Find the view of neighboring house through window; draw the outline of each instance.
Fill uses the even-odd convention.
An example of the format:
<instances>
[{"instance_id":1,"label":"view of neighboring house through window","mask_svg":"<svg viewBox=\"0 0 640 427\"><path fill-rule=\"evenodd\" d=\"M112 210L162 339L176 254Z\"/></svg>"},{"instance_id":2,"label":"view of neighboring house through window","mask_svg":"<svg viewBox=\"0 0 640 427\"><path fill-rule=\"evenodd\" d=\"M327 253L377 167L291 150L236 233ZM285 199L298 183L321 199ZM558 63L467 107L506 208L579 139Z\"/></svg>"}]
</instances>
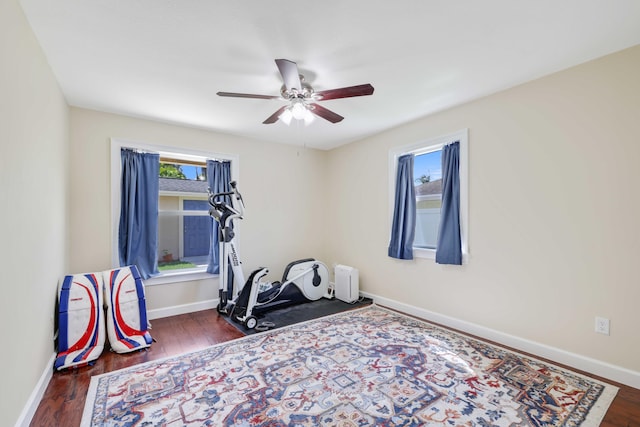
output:
<instances>
[{"instance_id":1,"label":"view of neighboring house through window","mask_svg":"<svg viewBox=\"0 0 640 427\"><path fill-rule=\"evenodd\" d=\"M436 150L414 155L414 182L416 198L416 223L414 243L413 246L417 248L436 249L442 196L441 192L442 186L442 172L441 159L442 149L436 149Z\"/></svg>"},{"instance_id":2,"label":"view of neighboring house through window","mask_svg":"<svg viewBox=\"0 0 640 427\"><path fill-rule=\"evenodd\" d=\"M159 186L158 251L158 267L161 272L171 270L196 269L206 267L211 241L211 220L208 214L208 184L206 178L206 162L184 162L174 159L160 158Z\"/></svg>"}]
</instances>

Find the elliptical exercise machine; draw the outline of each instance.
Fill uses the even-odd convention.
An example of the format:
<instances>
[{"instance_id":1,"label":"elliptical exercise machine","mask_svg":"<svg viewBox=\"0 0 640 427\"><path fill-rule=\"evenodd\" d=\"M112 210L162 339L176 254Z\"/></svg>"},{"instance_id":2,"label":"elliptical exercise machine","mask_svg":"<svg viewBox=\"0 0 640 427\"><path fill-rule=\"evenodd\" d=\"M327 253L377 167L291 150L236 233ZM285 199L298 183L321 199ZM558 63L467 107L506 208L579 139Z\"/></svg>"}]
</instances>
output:
<instances>
[{"instance_id":1,"label":"elliptical exercise machine","mask_svg":"<svg viewBox=\"0 0 640 427\"><path fill-rule=\"evenodd\" d=\"M243 324L249 329L255 328L258 323L257 316L274 309L305 302L318 300L323 297L331 299L333 295L329 293L329 273L325 264L312 258L302 259L289 263L284 271L282 281L267 282L262 280L270 271L264 266L253 271L245 283L241 263L236 244L232 220L244 218L244 203L235 181L229 182L233 191L213 194L209 194L210 214L219 224L219 302L217 308L219 313L226 314L236 321Z\"/></svg>"}]
</instances>

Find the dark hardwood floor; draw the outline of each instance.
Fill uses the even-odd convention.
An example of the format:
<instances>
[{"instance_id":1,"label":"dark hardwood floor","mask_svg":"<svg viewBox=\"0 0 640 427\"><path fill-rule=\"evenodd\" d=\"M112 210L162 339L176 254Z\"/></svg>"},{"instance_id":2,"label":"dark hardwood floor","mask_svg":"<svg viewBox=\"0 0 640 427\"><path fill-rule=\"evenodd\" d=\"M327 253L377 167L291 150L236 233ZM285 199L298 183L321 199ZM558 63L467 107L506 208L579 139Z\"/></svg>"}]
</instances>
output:
<instances>
[{"instance_id":1,"label":"dark hardwood floor","mask_svg":"<svg viewBox=\"0 0 640 427\"><path fill-rule=\"evenodd\" d=\"M54 373L31 423L32 427L58 426L73 427L79 426L91 377L137 364L204 348L216 344L244 336L241 332L231 325L214 310L206 310L193 313L153 320L151 334L156 341L148 350L125 354L118 354L105 350L97 360L95 365Z\"/></svg>"},{"instance_id":2,"label":"dark hardwood floor","mask_svg":"<svg viewBox=\"0 0 640 427\"><path fill-rule=\"evenodd\" d=\"M151 334L157 341L148 350L124 355L105 351L93 366L80 368L54 374L30 425L34 427L55 426L74 427L80 425L83 410L91 376L109 372L145 362L200 349L215 344L243 336L237 329L230 325L212 309L188 314L153 320ZM607 427L640 427L640 390L629 387L600 378L594 377L614 385L620 388L601 425Z\"/></svg>"}]
</instances>

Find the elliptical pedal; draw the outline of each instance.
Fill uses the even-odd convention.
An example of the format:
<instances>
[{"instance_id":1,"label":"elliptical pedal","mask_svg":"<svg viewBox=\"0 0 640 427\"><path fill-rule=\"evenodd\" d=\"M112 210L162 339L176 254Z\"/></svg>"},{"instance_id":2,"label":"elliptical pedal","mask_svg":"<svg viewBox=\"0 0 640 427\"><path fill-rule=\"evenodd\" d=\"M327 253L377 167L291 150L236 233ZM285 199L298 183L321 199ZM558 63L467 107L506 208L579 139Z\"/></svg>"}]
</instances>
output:
<instances>
[{"instance_id":1,"label":"elliptical pedal","mask_svg":"<svg viewBox=\"0 0 640 427\"><path fill-rule=\"evenodd\" d=\"M255 330L259 332L263 332L276 327L275 323L266 321L259 323L255 328Z\"/></svg>"}]
</instances>

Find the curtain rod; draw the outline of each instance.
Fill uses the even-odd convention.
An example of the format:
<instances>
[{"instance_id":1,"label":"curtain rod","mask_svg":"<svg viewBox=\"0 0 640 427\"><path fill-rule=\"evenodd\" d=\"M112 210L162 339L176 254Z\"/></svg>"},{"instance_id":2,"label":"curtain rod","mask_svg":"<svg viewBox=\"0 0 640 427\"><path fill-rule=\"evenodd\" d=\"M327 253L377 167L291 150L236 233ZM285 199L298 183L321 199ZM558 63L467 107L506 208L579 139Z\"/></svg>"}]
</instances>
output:
<instances>
[{"instance_id":1,"label":"curtain rod","mask_svg":"<svg viewBox=\"0 0 640 427\"><path fill-rule=\"evenodd\" d=\"M182 159L177 158L167 157L160 155L160 161L166 163L182 164L186 165L201 166L206 166L207 159L208 160L219 162L230 162L229 160L221 159L210 159L208 158L201 161L196 160Z\"/></svg>"},{"instance_id":2,"label":"curtain rod","mask_svg":"<svg viewBox=\"0 0 640 427\"><path fill-rule=\"evenodd\" d=\"M191 160L180 159L168 157L165 157L161 155L160 160L160 162L165 163L179 164L197 166L206 166L206 160L201 161Z\"/></svg>"},{"instance_id":3,"label":"curtain rod","mask_svg":"<svg viewBox=\"0 0 640 427\"><path fill-rule=\"evenodd\" d=\"M181 164L185 165L198 166L206 166L207 160L210 160L220 162L230 162L230 160L224 159L209 158L202 156L188 156L192 158L190 159L174 157L170 157L173 153L165 153L156 151L137 148L131 147L122 147L122 149L142 154L159 154L160 162L165 163ZM202 160L194 160L193 157L198 157Z\"/></svg>"}]
</instances>

